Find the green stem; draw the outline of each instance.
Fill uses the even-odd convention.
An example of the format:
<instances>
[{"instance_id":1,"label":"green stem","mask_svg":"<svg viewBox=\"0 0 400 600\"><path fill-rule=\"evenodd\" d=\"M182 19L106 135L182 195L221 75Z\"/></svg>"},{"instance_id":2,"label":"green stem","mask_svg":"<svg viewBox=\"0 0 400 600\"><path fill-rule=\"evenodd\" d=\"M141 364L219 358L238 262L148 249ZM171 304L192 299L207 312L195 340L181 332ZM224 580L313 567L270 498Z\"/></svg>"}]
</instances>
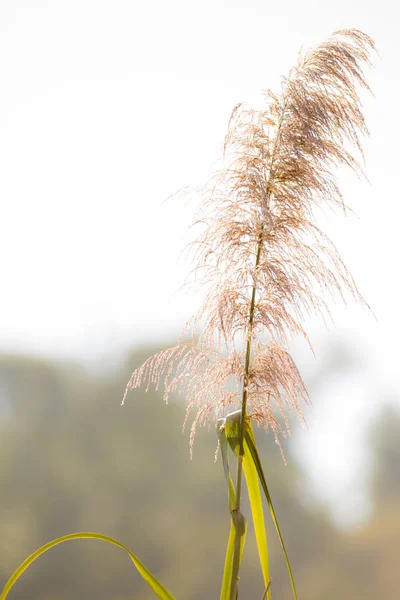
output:
<instances>
[{"instance_id":1,"label":"green stem","mask_svg":"<svg viewBox=\"0 0 400 600\"><path fill-rule=\"evenodd\" d=\"M239 427L239 452L237 460L236 499L235 511L240 511L241 501L241 494L243 467L245 425L247 402L249 378L250 361L251 355L251 344L255 310L256 286L254 283L252 291L249 318L249 322L246 351L242 401L241 406L241 417ZM238 572L240 560L240 537L237 533L235 540L233 562L233 572ZM262 225L258 240L255 269L259 266L261 255L263 228ZM231 582L231 600L236 600L238 595L238 580Z\"/></svg>"},{"instance_id":2,"label":"green stem","mask_svg":"<svg viewBox=\"0 0 400 600\"><path fill-rule=\"evenodd\" d=\"M243 465L245 424L247 401L247 392L249 380L249 372L251 352L251 343L255 309L256 285L253 285L251 300L245 363L245 367L243 391L241 410L241 418L239 428L239 451L237 468L236 491L236 505L235 510L240 511L241 492ZM269 197L269 186L270 182L273 178L273 169L278 149L278 142L282 125L283 119L287 104L286 98L284 97L283 107L274 142L267 183L266 186L266 193ZM240 537L236 535L235 542L233 562L234 567L238 569L240 561ZM255 266L256 270L260 262L264 225L261 225L261 229L259 234ZM237 600L238 594L238 580L232 581L231 590L231 600Z\"/></svg>"}]
</instances>

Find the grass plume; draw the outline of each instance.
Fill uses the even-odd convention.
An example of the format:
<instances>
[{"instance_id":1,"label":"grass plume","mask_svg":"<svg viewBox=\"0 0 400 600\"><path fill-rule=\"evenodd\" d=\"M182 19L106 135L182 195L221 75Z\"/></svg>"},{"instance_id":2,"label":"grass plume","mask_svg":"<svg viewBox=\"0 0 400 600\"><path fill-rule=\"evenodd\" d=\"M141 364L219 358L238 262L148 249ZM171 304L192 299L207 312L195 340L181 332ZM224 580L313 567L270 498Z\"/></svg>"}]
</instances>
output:
<instances>
[{"instance_id":1,"label":"grass plume","mask_svg":"<svg viewBox=\"0 0 400 600\"><path fill-rule=\"evenodd\" d=\"M308 315L329 315L329 295L344 298L349 293L358 301L364 302L351 275L331 240L317 226L314 215L316 207L327 205L333 208L346 209L335 175L338 166L344 165L362 175L362 136L367 133L358 92L359 87L369 89L363 71L375 46L367 35L355 29L336 31L328 40L300 56L297 64L283 81L281 93L265 92L265 108L255 109L239 104L232 111L224 147L224 166L199 193L201 197L200 215L196 222L200 230L193 247L196 277L203 282L206 290L203 304L191 323L194 330L199 323L203 326L198 338L157 353L134 372L127 386L124 399L131 388L153 384L158 387L164 379L164 400L177 391L187 399L187 415L195 410L191 433L192 446L196 427L224 414L227 410L241 408L243 416L246 411L267 430L272 430L277 440L281 427L277 414L281 413L287 428L287 409L294 411L302 418L301 403L309 398L299 372L288 352L288 342L293 335L307 336L302 324ZM236 391L229 385L233 379L236 383Z\"/></svg>"}]
</instances>

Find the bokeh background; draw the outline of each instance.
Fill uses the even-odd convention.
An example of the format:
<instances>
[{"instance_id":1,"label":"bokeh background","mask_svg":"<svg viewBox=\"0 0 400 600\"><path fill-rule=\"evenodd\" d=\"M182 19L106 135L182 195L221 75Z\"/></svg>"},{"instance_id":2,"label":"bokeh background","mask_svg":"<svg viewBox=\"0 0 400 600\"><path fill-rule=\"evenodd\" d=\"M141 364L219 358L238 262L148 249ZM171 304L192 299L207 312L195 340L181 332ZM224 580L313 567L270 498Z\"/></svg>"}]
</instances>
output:
<instances>
[{"instance_id":1,"label":"bokeh background","mask_svg":"<svg viewBox=\"0 0 400 600\"><path fill-rule=\"evenodd\" d=\"M220 156L230 112L237 102L261 103L261 89L278 89L301 47L310 47L342 27L358 27L373 37L379 51L369 78L376 97L362 96L371 137L364 146L369 183L338 172L345 199L355 212L346 217L320 214L319 222L333 238L373 311L352 304L331 306L335 326L311 319L307 326L316 356L298 340L293 340L293 354L309 387L314 406L307 410L307 429L293 422L291 437L283 441L287 467L271 439L257 431L276 510L291 560L301 599L380 598L395 600L400 579L397 558L400 546L400 379L398 363L398 258L400 254L398 185L399 79L398 9L395 2L271 2L206 0L200 3L178 0L135 3L128 0L3 0L0 4L0 193L2 210L0 244L2 291L0 309L0 589L16 566L35 548L52 538L78 530L95 530L116 537L130 547L179 599L217 598L229 525L221 463L214 461L216 438L212 430L198 433L193 461L189 460L187 432L182 434L184 405L178 398L166 408L159 393L131 392L124 407L119 405L132 370L153 351L174 343L187 318L197 309L199 297L179 290L191 265L179 253L192 236L188 226L197 206L186 197L172 196L179 188L203 184ZM150 594L124 554L100 542L84 541L58 546L25 574L9 597L14 599L149 598ZM254 541L250 532L241 583L243 598L261 598L262 588ZM283 559L270 526L274 597L291 597Z\"/></svg>"}]
</instances>

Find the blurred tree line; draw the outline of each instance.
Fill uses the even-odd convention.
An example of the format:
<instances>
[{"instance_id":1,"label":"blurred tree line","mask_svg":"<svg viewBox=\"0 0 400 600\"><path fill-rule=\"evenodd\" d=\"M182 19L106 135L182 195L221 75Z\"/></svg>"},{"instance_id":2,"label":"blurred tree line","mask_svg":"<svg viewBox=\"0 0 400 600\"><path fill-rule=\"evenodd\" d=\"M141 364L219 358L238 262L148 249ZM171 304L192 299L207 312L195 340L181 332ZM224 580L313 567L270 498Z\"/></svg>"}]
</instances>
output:
<instances>
[{"instance_id":1,"label":"blurred tree line","mask_svg":"<svg viewBox=\"0 0 400 600\"><path fill-rule=\"evenodd\" d=\"M98 531L116 538L128 546L180 600L218 599L229 524L226 489L220 461L214 462L216 437L213 432L199 431L192 462L189 458L188 434L182 434L184 406L176 401L166 408L159 393L138 391L131 393L124 408L119 403L133 368L152 352L146 349L128 356L125 365L114 372L91 374L79 366L18 356L0 356L0 589L19 563L37 547L58 536L82 530ZM335 529L322 509L304 503L304 477L285 444L289 466L285 465L272 439L259 431L260 451L267 460L266 474L295 575L300 600L395 599L400 585L400 571L397 565L400 543L400 415L393 410L386 409L374 426L370 441L375 462L370 482L374 505L373 516L363 528L345 533ZM22 576L9 599L67 600L140 600L153 597L124 552L98 541L88 540L66 543L45 554ZM240 590L242 598L259 599L263 592L253 534L249 533ZM291 598L283 557L270 522L272 552L273 598L283 600Z\"/></svg>"}]
</instances>

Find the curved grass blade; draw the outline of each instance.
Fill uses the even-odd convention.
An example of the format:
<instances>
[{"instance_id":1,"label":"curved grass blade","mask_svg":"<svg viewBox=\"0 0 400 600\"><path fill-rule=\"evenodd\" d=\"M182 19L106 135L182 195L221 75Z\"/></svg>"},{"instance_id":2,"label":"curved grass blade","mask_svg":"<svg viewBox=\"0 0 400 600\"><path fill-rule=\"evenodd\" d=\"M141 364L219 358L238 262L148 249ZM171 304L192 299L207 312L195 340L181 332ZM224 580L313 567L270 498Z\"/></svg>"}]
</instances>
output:
<instances>
[{"instance_id":1,"label":"curved grass blade","mask_svg":"<svg viewBox=\"0 0 400 600\"><path fill-rule=\"evenodd\" d=\"M263 471L257 448L254 433L250 419L247 415L246 419L245 436L245 444L249 451L252 459L257 471L269 508L272 519L284 554L294 599L297 600L297 594L293 576L289 560L274 509Z\"/></svg>"},{"instance_id":2,"label":"curved grass blade","mask_svg":"<svg viewBox=\"0 0 400 600\"><path fill-rule=\"evenodd\" d=\"M40 556L47 551L59 544L68 541L78 539L97 539L114 545L124 550L129 556L142 577L160 600L175 600L174 596L160 583L134 554L125 546L116 540L105 535L93 532L82 532L66 535L58 538L44 545L38 549L25 560L16 570L6 583L0 596L0 600L5 600L12 587L31 564Z\"/></svg>"},{"instance_id":3,"label":"curved grass blade","mask_svg":"<svg viewBox=\"0 0 400 600\"><path fill-rule=\"evenodd\" d=\"M219 419L217 429L222 458L224 471L228 486L229 504L231 516L230 530L225 558L224 570L221 588L220 600L236 600L237 596L237 583L240 563L243 553L245 543L247 528L247 523L241 512L235 509L236 503L236 495L235 490L229 469L228 448L228 441L225 429L225 419ZM234 562L235 548L239 544L239 562L236 566Z\"/></svg>"}]
</instances>

